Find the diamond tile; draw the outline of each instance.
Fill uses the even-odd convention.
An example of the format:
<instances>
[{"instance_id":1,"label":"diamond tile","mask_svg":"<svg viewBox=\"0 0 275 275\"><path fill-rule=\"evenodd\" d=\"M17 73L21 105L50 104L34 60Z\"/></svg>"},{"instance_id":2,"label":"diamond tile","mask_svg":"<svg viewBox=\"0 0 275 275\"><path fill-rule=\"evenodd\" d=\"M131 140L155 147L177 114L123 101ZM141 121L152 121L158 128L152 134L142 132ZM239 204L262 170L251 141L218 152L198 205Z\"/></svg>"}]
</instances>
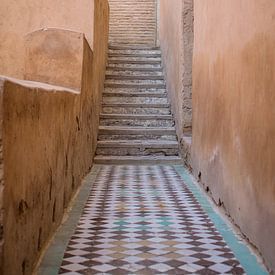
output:
<instances>
[{"instance_id":1,"label":"diamond tile","mask_svg":"<svg viewBox=\"0 0 275 275\"><path fill-rule=\"evenodd\" d=\"M215 229L213 224L182 180L177 174L173 167L167 166L102 166L94 184L91 188L91 192L78 225L67 248L60 270L60 274L97 274L120 275L138 274L142 275L167 274L205 274L209 275L216 274L244 274L244 271L232 252L226 245L223 239Z\"/></svg>"}]
</instances>

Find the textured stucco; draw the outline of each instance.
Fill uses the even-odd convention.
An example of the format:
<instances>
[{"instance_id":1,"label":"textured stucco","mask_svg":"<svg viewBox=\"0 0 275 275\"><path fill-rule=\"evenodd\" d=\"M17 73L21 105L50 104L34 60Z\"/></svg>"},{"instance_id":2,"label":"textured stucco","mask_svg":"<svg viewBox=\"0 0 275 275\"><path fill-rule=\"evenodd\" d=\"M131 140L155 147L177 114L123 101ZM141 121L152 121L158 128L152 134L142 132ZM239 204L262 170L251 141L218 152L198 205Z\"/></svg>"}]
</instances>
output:
<instances>
[{"instance_id":1,"label":"textured stucco","mask_svg":"<svg viewBox=\"0 0 275 275\"><path fill-rule=\"evenodd\" d=\"M224 206L235 222L249 239L252 243L256 245L264 257L267 265L275 271L275 138L275 54L274 50L275 40L275 1L269 0L195 0L195 37L193 79L193 127L192 150L192 164L195 174L199 175L202 183L209 188L215 200Z\"/></svg>"},{"instance_id":2,"label":"textured stucco","mask_svg":"<svg viewBox=\"0 0 275 275\"><path fill-rule=\"evenodd\" d=\"M4 208L3 201L4 179L3 178L3 151L2 132L2 127L0 127L0 275L1 273L1 267L3 264L3 240L4 242L3 235L3 225L4 211L3 206ZM2 112L3 114L3 103L2 105L3 92L2 94L3 89L4 81L0 80L0 125L2 125L2 121L3 117Z\"/></svg>"},{"instance_id":3,"label":"textured stucco","mask_svg":"<svg viewBox=\"0 0 275 275\"><path fill-rule=\"evenodd\" d=\"M42 0L38 1L32 0L1 0L0 15L1 20L0 27L0 74L23 79L24 73L24 39L27 34L34 31L45 28L57 28L70 30L85 34L91 48L93 49L93 24L94 20L93 16L94 6L94 0L78 0L76 5L76 0Z\"/></svg>"},{"instance_id":4,"label":"textured stucco","mask_svg":"<svg viewBox=\"0 0 275 275\"><path fill-rule=\"evenodd\" d=\"M186 144L186 136L190 136L192 125L192 68L193 34L193 0L175 0L171 1L167 0L160 0L159 5L159 33L160 45L162 50L163 60L163 64L165 69L168 93L176 123L177 134L181 147L182 154L188 162L190 153L189 154L190 143Z\"/></svg>"},{"instance_id":5,"label":"textured stucco","mask_svg":"<svg viewBox=\"0 0 275 275\"><path fill-rule=\"evenodd\" d=\"M43 30L36 31L27 35L25 41L25 66L24 79L29 80L42 82L74 89L80 91L81 87L83 52L83 34L81 33L58 29L45 29Z\"/></svg>"},{"instance_id":6,"label":"textured stucco","mask_svg":"<svg viewBox=\"0 0 275 275\"><path fill-rule=\"evenodd\" d=\"M78 49L77 56L81 58L81 71L76 73L81 74L81 90L77 91L38 82L22 81L13 79L1 78L1 93L3 100L0 109L3 119L0 129L3 136L4 190L0 182L0 208L4 205L3 220L0 215L0 227L3 223L4 231L4 239L3 252L1 248L2 239L0 233L0 254L2 263L0 267L0 274L9 275L31 274L36 263L47 242L61 222L65 210L74 194L80 185L82 179L91 168L96 147L102 91L103 92L108 40L108 2L104 0L95 2L94 47L93 53L83 34L74 34L72 39L70 31L55 30L57 34L56 43L60 42L59 35L66 36L74 44L69 46ZM42 47L41 56L47 55L47 49ZM73 55L69 55L67 59L73 61ZM49 82L56 82L50 76ZM54 37L49 37L54 44ZM47 37L46 32L40 35Z\"/></svg>"}]
</instances>

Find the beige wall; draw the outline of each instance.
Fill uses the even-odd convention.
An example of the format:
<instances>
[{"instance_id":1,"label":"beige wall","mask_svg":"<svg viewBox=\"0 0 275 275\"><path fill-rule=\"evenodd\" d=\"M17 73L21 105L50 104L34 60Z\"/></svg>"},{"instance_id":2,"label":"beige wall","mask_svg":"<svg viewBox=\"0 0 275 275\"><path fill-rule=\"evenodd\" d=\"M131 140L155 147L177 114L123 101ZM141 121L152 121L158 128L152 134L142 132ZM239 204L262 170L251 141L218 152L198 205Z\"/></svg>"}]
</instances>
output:
<instances>
[{"instance_id":1,"label":"beige wall","mask_svg":"<svg viewBox=\"0 0 275 275\"><path fill-rule=\"evenodd\" d=\"M155 46L157 37L157 27L156 0L113 0L109 0L110 10L110 43L115 44L139 44L144 45Z\"/></svg>"},{"instance_id":2,"label":"beige wall","mask_svg":"<svg viewBox=\"0 0 275 275\"><path fill-rule=\"evenodd\" d=\"M186 142L190 143L187 135L190 135L192 124L192 66L193 34L193 0L159 0L160 7L159 14L159 36L162 53L163 63L165 71L169 98L172 106L172 110L175 117L177 133L179 140L181 144L182 154L186 154Z\"/></svg>"},{"instance_id":3,"label":"beige wall","mask_svg":"<svg viewBox=\"0 0 275 275\"><path fill-rule=\"evenodd\" d=\"M80 91L81 89L83 55L83 34L76 32L59 29L48 29L46 30L38 30L27 35L25 39L25 64L24 79L28 80L37 81L74 89Z\"/></svg>"},{"instance_id":4,"label":"beige wall","mask_svg":"<svg viewBox=\"0 0 275 275\"><path fill-rule=\"evenodd\" d=\"M193 87L193 135L192 154L193 168L196 175L201 174L201 182L209 188L216 201L222 203L235 222L252 242L257 246L264 257L268 266L275 270L275 132L275 53L274 49L275 41L275 0L195 0L195 35Z\"/></svg>"},{"instance_id":5,"label":"beige wall","mask_svg":"<svg viewBox=\"0 0 275 275\"><path fill-rule=\"evenodd\" d=\"M82 33L84 33L92 49L93 47L93 21L94 0L78 0L76 5L76 0L37 0L1 0L0 15L1 20L0 27L0 74L23 79L24 75L24 37L29 33L44 28L56 28L70 30Z\"/></svg>"},{"instance_id":6,"label":"beige wall","mask_svg":"<svg viewBox=\"0 0 275 275\"><path fill-rule=\"evenodd\" d=\"M81 77L81 87L80 92L38 82L31 82L0 78L0 99L3 95L3 102L0 106L3 122L0 126L0 132L3 136L4 190L0 180L0 212L4 207L3 218L0 214L0 274L9 275L27 275L31 274L36 262L48 241L61 222L64 212L74 194L80 186L82 178L87 174L93 163L93 158L96 148L101 100L104 84L108 39L108 20L109 10L107 0L99 0L95 2L94 25L94 51L92 51L88 42L81 33L77 33L61 30L51 30L43 32L38 32L35 42L45 39L46 44L50 42L60 46L60 36L70 44L62 43L64 52L70 49L74 49L73 54L66 56L67 62L74 62L77 55L82 71L75 70ZM49 61L47 47L39 48L39 55ZM46 69L42 77L49 77L49 82L57 82L61 79L54 79L54 70L50 76ZM2 249L1 226L4 228L4 244ZM37 67L44 69L42 63ZM31 46L40 44L31 42ZM34 78L38 77L35 70ZM61 53L62 47L57 47Z\"/></svg>"}]
</instances>

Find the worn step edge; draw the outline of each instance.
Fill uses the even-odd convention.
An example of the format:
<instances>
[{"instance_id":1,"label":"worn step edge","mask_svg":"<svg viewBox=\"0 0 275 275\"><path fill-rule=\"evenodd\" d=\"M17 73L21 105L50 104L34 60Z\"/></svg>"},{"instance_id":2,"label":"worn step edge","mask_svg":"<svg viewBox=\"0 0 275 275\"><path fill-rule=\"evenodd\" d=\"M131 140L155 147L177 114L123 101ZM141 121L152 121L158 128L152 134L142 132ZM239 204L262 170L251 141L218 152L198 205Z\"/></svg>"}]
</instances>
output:
<instances>
[{"instance_id":1,"label":"worn step edge","mask_svg":"<svg viewBox=\"0 0 275 275\"><path fill-rule=\"evenodd\" d=\"M130 108L169 108L170 106L170 104L151 104L145 103L146 104L131 103L104 103L103 102L102 107L113 107Z\"/></svg>"},{"instance_id":2,"label":"worn step edge","mask_svg":"<svg viewBox=\"0 0 275 275\"><path fill-rule=\"evenodd\" d=\"M94 158L94 162L97 164L105 164L110 165L115 164L120 165L118 164L125 165L146 165L151 164L149 165L170 164L182 164L182 159L178 156L104 156L98 155Z\"/></svg>"},{"instance_id":3,"label":"worn step edge","mask_svg":"<svg viewBox=\"0 0 275 275\"><path fill-rule=\"evenodd\" d=\"M160 47L149 46L137 45L122 45L118 46L120 45L115 45L109 44L109 49L114 50L160 50Z\"/></svg>"},{"instance_id":4,"label":"worn step edge","mask_svg":"<svg viewBox=\"0 0 275 275\"><path fill-rule=\"evenodd\" d=\"M119 59L115 60L109 59L108 62L108 64L140 64L145 65L143 64L150 65L157 65L161 64L161 60L125 60Z\"/></svg>"},{"instance_id":5,"label":"worn step edge","mask_svg":"<svg viewBox=\"0 0 275 275\"><path fill-rule=\"evenodd\" d=\"M105 80L106 79L107 80L164 80L164 76L162 75L120 75L108 74L107 72Z\"/></svg>"},{"instance_id":6,"label":"worn step edge","mask_svg":"<svg viewBox=\"0 0 275 275\"><path fill-rule=\"evenodd\" d=\"M122 52L117 53L109 52L108 55L109 58L118 57L120 57L125 58L123 57L138 58L140 57L145 58L161 58L161 53L141 53L143 52L138 53L134 52L136 53L120 53Z\"/></svg>"},{"instance_id":7,"label":"worn step edge","mask_svg":"<svg viewBox=\"0 0 275 275\"><path fill-rule=\"evenodd\" d=\"M128 98L137 97L160 98L166 98L167 96L167 94L165 93L151 92L153 93L139 92L132 93L128 92L104 92L103 95L103 97L126 97L124 98L130 97Z\"/></svg>"},{"instance_id":8,"label":"worn step edge","mask_svg":"<svg viewBox=\"0 0 275 275\"><path fill-rule=\"evenodd\" d=\"M149 88L165 89L166 87L166 85L164 84L133 84L127 83L129 84L111 83L105 83L104 86L106 88L144 88L151 89Z\"/></svg>"},{"instance_id":9,"label":"worn step edge","mask_svg":"<svg viewBox=\"0 0 275 275\"><path fill-rule=\"evenodd\" d=\"M111 135L147 135L147 134L159 136L160 135L175 135L176 133L175 128L173 127L139 127L131 126L127 127L119 126L100 126L99 129L99 134L102 135L110 134Z\"/></svg>"},{"instance_id":10,"label":"worn step edge","mask_svg":"<svg viewBox=\"0 0 275 275\"><path fill-rule=\"evenodd\" d=\"M137 67L119 67L111 66L107 66L106 70L119 71L126 71L143 72L162 72L163 70L163 68L161 67L143 68Z\"/></svg>"},{"instance_id":11,"label":"worn step edge","mask_svg":"<svg viewBox=\"0 0 275 275\"><path fill-rule=\"evenodd\" d=\"M129 140L131 141L123 140L118 140L112 141L106 140L104 141L98 141L98 148L141 148L164 149L178 149L178 143L175 141L165 141L145 140Z\"/></svg>"},{"instance_id":12,"label":"worn step edge","mask_svg":"<svg viewBox=\"0 0 275 275\"><path fill-rule=\"evenodd\" d=\"M127 114L106 114L102 113L101 115L100 113L100 118L105 119L119 119L126 120L124 119L135 120L172 120L173 118L173 116L171 115L145 115Z\"/></svg>"}]
</instances>

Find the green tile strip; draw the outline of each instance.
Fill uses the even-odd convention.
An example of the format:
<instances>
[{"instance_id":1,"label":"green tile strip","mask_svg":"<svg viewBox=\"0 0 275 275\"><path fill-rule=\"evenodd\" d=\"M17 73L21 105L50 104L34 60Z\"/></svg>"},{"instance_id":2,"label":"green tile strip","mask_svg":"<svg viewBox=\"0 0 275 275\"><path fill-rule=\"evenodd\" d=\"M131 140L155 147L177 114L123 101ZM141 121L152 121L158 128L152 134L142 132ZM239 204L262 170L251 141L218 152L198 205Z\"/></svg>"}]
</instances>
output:
<instances>
[{"instance_id":1,"label":"green tile strip","mask_svg":"<svg viewBox=\"0 0 275 275\"><path fill-rule=\"evenodd\" d=\"M244 269L248 275L268 275L269 273L259 264L255 255L253 255L246 245L238 236L228 225L224 219L214 210L207 198L207 197L194 182L190 174L184 167L179 165L175 165L174 168L184 181L197 200L203 208L207 213L217 229L223 237L227 244L232 250Z\"/></svg>"},{"instance_id":2,"label":"green tile strip","mask_svg":"<svg viewBox=\"0 0 275 275\"><path fill-rule=\"evenodd\" d=\"M53 240L43 258L40 266L38 272L39 275L57 275L63 260L64 253L66 249L72 235L73 235L78 223L80 217L90 194L91 187L93 184L100 169L100 166L95 165L92 169L90 173L85 178L82 186L73 204L71 210L68 214L68 218L65 222L59 229L55 235Z\"/></svg>"}]
</instances>

